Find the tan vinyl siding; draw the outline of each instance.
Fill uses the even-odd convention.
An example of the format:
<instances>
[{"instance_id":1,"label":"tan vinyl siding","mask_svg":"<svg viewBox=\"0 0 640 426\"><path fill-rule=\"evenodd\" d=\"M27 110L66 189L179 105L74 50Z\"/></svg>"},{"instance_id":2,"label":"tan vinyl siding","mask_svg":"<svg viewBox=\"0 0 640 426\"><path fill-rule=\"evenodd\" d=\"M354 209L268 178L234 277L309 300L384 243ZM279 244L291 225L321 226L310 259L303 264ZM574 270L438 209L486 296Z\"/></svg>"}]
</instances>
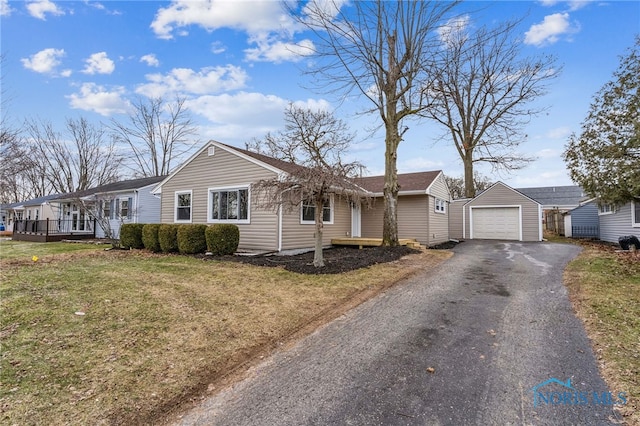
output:
<instances>
[{"instance_id":1,"label":"tan vinyl siding","mask_svg":"<svg viewBox=\"0 0 640 426\"><path fill-rule=\"evenodd\" d=\"M428 199L432 197L424 195L399 196L398 207L398 237L402 239L405 238L415 238L422 244L428 245L430 243L428 207L430 203ZM384 205L382 197L374 199L371 210L363 207L362 214L362 237L369 238L382 238ZM437 220L435 225L440 226L440 224ZM443 232L437 229L438 234ZM445 217L447 215L438 215Z\"/></svg>"},{"instance_id":2,"label":"tan vinyl siding","mask_svg":"<svg viewBox=\"0 0 640 426\"><path fill-rule=\"evenodd\" d=\"M192 191L192 223L207 223L209 188L219 188L245 186L262 179L269 179L274 177L275 173L249 161L220 148L216 148L213 156L208 155L207 149L203 150L178 172L162 185L161 219L162 223L174 223L175 207L175 191ZM277 243L278 215L275 211L258 208L257 204L253 198L250 202L250 224L238 224L240 231L240 249L277 250Z\"/></svg>"},{"instance_id":3,"label":"tan vinyl siding","mask_svg":"<svg viewBox=\"0 0 640 426\"><path fill-rule=\"evenodd\" d=\"M449 224L450 194L444 178L444 174L440 173L436 179L432 183L428 189L429 193L428 218L428 230L426 242L420 241L428 246L436 245L448 241L450 237ZM435 200L434 196L446 202L446 208L445 213L435 212Z\"/></svg>"},{"instance_id":4,"label":"tan vinyl siding","mask_svg":"<svg viewBox=\"0 0 640 426\"><path fill-rule=\"evenodd\" d=\"M383 226L383 221L384 203L383 198L379 197L371 199L371 206L367 207L366 205L362 205L361 218L361 236L364 238L382 238Z\"/></svg>"},{"instance_id":5,"label":"tan vinyl siding","mask_svg":"<svg viewBox=\"0 0 640 426\"><path fill-rule=\"evenodd\" d=\"M299 207L294 209L286 210L283 213L283 228L282 232L283 236L282 249L287 250L307 248L313 248L315 244L315 224L301 224L301 212ZM324 224L323 229L323 245L330 246L332 238L343 238L350 235L351 227L351 208L348 202L344 199L335 196L333 203L334 208L333 215L333 224Z\"/></svg>"},{"instance_id":6,"label":"tan vinyl siding","mask_svg":"<svg viewBox=\"0 0 640 426\"><path fill-rule=\"evenodd\" d=\"M435 197L441 198L448 202L450 201L450 193L444 179L444 175L441 173L432 183L429 188L429 194Z\"/></svg>"},{"instance_id":7,"label":"tan vinyl siding","mask_svg":"<svg viewBox=\"0 0 640 426\"><path fill-rule=\"evenodd\" d=\"M449 240L449 204L447 204L445 212L441 213L435 211L435 198L431 196L428 196L429 201L428 218L429 226L428 230L427 241L422 243L428 246L436 245L445 242Z\"/></svg>"},{"instance_id":8,"label":"tan vinyl siding","mask_svg":"<svg viewBox=\"0 0 640 426\"><path fill-rule=\"evenodd\" d=\"M463 230L463 208L465 203L469 201L469 199L460 199L458 200L453 200L449 205L449 209L448 213L449 219L449 232L450 238L457 239L464 239Z\"/></svg>"},{"instance_id":9,"label":"tan vinyl siding","mask_svg":"<svg viewBox=\"0 0 640 426\"><path fill-rule=\"evenodd\" d=\"M429 241L428 204L428 196L424 195L413 195L411 196L400 196L398 204L398 238L414 238L422 244L428 245Z\"/></svg>"},{"instance_id":10,"label":"tan vinyl siding","mask_svg":"<svg viewBox=\"0 0 640 426\"><path fill-rule=\"evenodd\" d=\"M521 206L522 228L522 241L540 241L540 219L539 204L525 196L503 184L497 183L464 206L466 221L465 228L466 237L470 238L469 234L470 211L470 207L509 206Z\"/></svg>"}]
</instances>

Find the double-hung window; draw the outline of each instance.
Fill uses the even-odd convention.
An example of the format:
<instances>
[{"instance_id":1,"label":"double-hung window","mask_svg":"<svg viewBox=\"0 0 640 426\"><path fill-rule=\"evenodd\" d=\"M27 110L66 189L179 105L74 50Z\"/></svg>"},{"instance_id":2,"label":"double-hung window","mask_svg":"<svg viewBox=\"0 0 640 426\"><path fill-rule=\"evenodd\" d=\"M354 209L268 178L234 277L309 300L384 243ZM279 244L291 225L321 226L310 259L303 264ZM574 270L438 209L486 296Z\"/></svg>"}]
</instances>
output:
<instances>
[{"instance_id":1,"label":"double-hung window","mask_svg":"<svg viewBox=\"0 0 640 426\"><path fill-rule=\"evenodd\" d=\"M640 227L640 198L636 198L631 204L632 214L632 227Z\"/></svg>"},{"instance_id":2,"label":"double-hung window","mask_svg":"<svg viewBox=\"0 0 640 426\"><path fill-rule=\"evenodd\" d=\"M610 204L602 204L600 205L599 206L599 213L600 215L611 214L614 212L614 209L612 205Z\"/></svg>"},{"instance_id":3,"label":"double-hung window","mask_svg":"<svg viewBox=\"0 0 640 426\"><path fill-rule=\"evenodd\" d=\"M209 190L208 222L249 223L250 200L248 187L240 188L215 188Z\"/></svg>"},{"instance_id":4,"label":"double-hung window","mask_svg":"<svg viewBox=\"0 0 640 426\"><path fill-rule=\"evenodd\" d=\"M301 224L315 224L315 214L316 208L314 202L310 200L305 200L302 202L301 215ZM326 199L323 204L323 208L322 217L323 223L329 224L333 224L333 203L331 199Z\"/></svg>"},{"instance_id":5,"label":"double-hung window","mask_svg":"<svg viewBox=\"0 0 640 426\"><path fill-rule=\"evenodd\" d=\"M192 218L192 191L184 191L180 192L175 192L175 222L191 222Z\"/></svg>"},{"instance_id":6,"label":"double-hung window","mask_svg":"<svg viewBox=\"0 0 640 426\"><path fill-rule=\"evenodd\" d=\"M435 212L438 213L442 213L442 214L446 213L446 201L442 199L436 198L435 201Z\"/></svg>"}]
</instances>

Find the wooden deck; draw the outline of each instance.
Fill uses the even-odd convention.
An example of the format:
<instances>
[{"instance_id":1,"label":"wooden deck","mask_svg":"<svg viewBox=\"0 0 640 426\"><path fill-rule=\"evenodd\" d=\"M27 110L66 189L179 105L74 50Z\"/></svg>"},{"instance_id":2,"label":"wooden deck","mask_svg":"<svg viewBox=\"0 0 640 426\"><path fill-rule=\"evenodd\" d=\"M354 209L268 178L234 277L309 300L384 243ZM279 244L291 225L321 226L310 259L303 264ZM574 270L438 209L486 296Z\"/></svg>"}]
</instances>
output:
<instances>
[{"instance_id":1,"label":"wooden deck","mask_svg":"<svg viewBox=\"0 0 640 426\"><path fill-rule=\"evenodd\" d=\"M364 247L382 246L382 238L372 238L350 237L344 238L336 238L331 240L331 245L342 246L357 246L361 249ZM407 246L412 248L419 249L423 247L416 239L399 239L399 245Z\"/></svg>"}]
</instances>

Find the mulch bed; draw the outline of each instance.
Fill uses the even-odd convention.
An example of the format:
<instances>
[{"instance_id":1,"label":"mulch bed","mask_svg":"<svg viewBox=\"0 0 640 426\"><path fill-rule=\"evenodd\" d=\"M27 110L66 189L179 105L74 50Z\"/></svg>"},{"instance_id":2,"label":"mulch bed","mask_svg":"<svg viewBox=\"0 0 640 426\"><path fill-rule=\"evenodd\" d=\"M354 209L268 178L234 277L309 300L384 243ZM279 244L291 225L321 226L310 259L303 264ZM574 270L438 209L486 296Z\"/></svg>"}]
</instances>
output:
<instances>
[{"instance_id":1,"label":"mulch bed","mask_svg":"<svg viewBox=\"0 0 640 426\"><path fill-rule=\"evenodd\" d=\"M417 253L420 251L403 246L396 247L368 247L361 249L353 247L340 247L323 250L323 254L325 266L320 268L313 267L314 252L309 252L296 255L288 255L284 256L276 255L244 256L227 256L219 257L207 256L203 259L235 261L259 266L282 267L288 271L306 274L336 274L350 271L381 263L391 262L409 254Z\"/></svg>"}]
</instances>

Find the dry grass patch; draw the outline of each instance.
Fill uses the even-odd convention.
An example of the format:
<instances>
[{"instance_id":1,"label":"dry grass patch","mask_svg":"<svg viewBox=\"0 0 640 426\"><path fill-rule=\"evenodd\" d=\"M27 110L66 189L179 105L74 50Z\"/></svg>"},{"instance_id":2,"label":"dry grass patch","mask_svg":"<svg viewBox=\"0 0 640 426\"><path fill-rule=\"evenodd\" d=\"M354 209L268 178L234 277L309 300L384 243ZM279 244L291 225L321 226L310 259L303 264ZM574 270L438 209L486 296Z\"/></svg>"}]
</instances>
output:
<instances>
[{"instance_id":1,"label":"dry grass patch","mask_svg":"<svg viewBox=\"0 0 640 426\"><path fill-rule=\"evenodd\" d=\"M640 425L640 256L627 253L618 253L610 246L591 243L582 243L584 250L566 269L564 279L578 315L583 321L593 345L602 373L612 390L617 392L624 391L629 394L629 403L620 409L629 424Z\"/></svg>"},{"instance_id":2,"label":"dry grass patch","mask_svg":"<svg viewBox=\"0 0 640 426\"><path fill-rule=\"evenodd\" d=\"M351 301L352 305L420 268L432 266L449 257L451 253L429 251L393 262L338 275L304 276L277 268L266 268L236 263L204 261L191 257L154 255L143 252L101 251L80 255L51 257L45 262L33 263L1 261L0 308L0 336L2 340L0 404L0 420L6 424L142 424L156 422L188 401L204 394L209 386L216 385L235 368L260 353L265 353L311 323L334 317Z\"/></svg>"}]
</instances>

